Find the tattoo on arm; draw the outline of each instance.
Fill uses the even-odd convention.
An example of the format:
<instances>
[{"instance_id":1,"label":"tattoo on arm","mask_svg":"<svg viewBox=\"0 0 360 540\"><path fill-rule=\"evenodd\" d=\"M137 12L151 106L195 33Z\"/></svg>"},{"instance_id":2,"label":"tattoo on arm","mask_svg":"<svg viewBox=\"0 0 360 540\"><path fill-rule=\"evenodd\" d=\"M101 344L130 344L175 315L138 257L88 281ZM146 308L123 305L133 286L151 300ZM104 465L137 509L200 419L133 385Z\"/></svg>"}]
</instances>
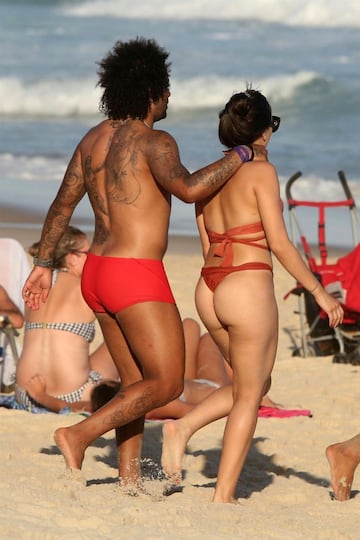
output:
<instances>
[{"instance_id":1,"label":"tattoo on arm","mask_svg":"<svg viewBox=\"0 0 360 540\"><path fill-rule=\"evenodd\" d=\"M63 181L55 198L49 209L43 228L40 245L39 258L51 258L57 243L64 232L69 222L75 208L85 193L85 189L82 172L80 153L77 149L74 154L66 170Z\"/></svg>"},{"instance_id":2,"label":"tattoo on arm","mask_svg":"<svg viewBox=\"0 0 360 540\"><path fill-rule=\"evenodd\" d=\"M180 158L178 148L176 143L169 135L162 132L154 133L149 142L148 151L151 169L156 180L166 189L170 192L175 194L184 193L183 187L189 189L194 188L193 192L198 200L200 194L202 198L211 194L224 184L240 167L242 164L238 157L232 153L228 154L223 158L191 174L182 164Z\"/></svg>"}]
</instances>

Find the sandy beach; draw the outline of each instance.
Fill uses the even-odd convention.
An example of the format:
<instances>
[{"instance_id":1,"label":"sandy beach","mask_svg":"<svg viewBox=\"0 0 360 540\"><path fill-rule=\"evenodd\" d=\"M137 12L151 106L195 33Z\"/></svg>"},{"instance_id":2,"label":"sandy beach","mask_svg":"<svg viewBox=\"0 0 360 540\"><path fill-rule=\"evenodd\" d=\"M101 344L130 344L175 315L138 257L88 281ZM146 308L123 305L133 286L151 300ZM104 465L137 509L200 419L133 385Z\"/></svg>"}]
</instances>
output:
<instances>
[{"instance_id":1,"label":"sandy beach","mask_svg":"<svg viewBox=\"0 0 360 540\"><path fill-rule=\"evenodd\" d=\"M66 474L63 459L53 441L53 433L56 428L76 423L83 418L79 415L36 414L0 408L1 433L0 442L0 539L48 540L106 540L110 539L145 540L217 540L221 539L354 540L359 538L360 471L354 479L352 499L344 503L332 501L328 463L324 453L327 445L359 433L357 394L360 367L348 365L332 364L332 356L303 358L292 356L293 345L289 332L299 339L296 297L291 296L285 301L282 296L294 286L293 278L274 260L274 278L280 314L280 340L270 396L288 408L303 408L312 410L312 417L274 418L259 418L254 440L238 485L237 494L239 505L214 504L210 502L215 483L225 420L221 420L203 429L192 438L186 452L182 488L168 496L163 495L164 484L160 466L162 422L147 422L143 454L144 476L148 494L133 497L123 494L118 486L114 434L110 433L96 440L86 453L81 476ZM194 290L202 260L199 243L196 238L171 237L165 263L181 315L197 317L194 301ZM1 209L1 222L12 222L0 229L0 236L16 238L26 247L39 238L39 230L36 226L44 216L19 216L11 209ZM16 225L21 220L34 224L26 229ZM98 333L94 347L102 337Z\"/></svg>"}]
</instances>

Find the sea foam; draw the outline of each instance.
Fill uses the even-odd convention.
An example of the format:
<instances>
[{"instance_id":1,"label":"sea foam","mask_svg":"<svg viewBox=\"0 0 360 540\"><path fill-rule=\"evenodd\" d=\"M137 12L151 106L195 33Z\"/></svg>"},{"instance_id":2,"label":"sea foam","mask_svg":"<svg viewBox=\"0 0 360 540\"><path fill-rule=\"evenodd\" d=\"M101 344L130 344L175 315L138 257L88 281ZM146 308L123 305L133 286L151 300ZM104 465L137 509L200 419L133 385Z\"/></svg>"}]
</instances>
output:
<instances>
[{"instance_id":1,"label":"sea foam","mask_svg":"<svg viewBox=\"0 0 360 540\"><path fill-rule=\"evenodd\" d=\"M360 5L358 0L343 0L340 8L338 0L294 0L278 2L280 0L255 0L245 3L231 2L225 3L221 0L175 0L165 3L161 0L150 0L146 2L138 3L131 0L88 0L82 3L68 4L60 8L68 15L83 17L108 17L154 19L204 19L227 20L241 20L252 19L295 26L348 27L360 27Z\"/></svg>"}]
</instances>

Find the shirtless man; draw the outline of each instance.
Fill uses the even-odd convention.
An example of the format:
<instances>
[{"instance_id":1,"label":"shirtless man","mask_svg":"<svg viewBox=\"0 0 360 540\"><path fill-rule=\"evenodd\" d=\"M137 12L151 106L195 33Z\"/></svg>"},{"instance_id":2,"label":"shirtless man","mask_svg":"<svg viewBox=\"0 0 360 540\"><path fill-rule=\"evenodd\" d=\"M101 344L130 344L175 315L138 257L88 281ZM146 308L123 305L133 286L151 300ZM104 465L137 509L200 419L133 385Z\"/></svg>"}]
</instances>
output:
<instances>
[{"instance_id":1,"label":"shirtless man","mask_svg":"<svg viewBox=\"0 0 360 540\"><path fill-rule=\"evenodd\" d=\"M354 437L348 440L330 445L326 450L326 455L330 466L331 478L331 482L334 493L335 499L339 501L345 501L349 499L351 495L351 489L355 471L360 462L360 433Z\"/></svg>"},{"instance_id":2,"label":"shirtless man","mask_svg":"<svg viewBox=\"0 0 360 540\"><path fill-rule=\"evenodd\" d=\"M167 132L153 129L153 124L165 117L170 94L168 53L153 40L138 38L127 42L118 42L99 64L99 85L103 90L100 107L107 118L88 132L76 148L56 197L50 207L43 227L38 257L34 261L35 266L23 288L23 297L29 308L38 309L40 301L46 301L51 284L51 263L56 245L69 222L76 206L87 192L95 217L94 237L82 276L82 289L84 297L95 313L103 332L105 341L117 367L122 385L118 394L92 416L73 426L56 430L55 440L69 468L81 469L86 449L96 438L115 428L119 457L119 475L124 483L137 483L140 476L139 466L145 414L179 396L183 390L184 370L184 340L181 320L162 263L167 246L172 194L188 204L206 197L221 187L244 162L252 158L252 148L239 146L218 161L191 174L181 163L177 143Z\"/></svg>"}]
</instances>

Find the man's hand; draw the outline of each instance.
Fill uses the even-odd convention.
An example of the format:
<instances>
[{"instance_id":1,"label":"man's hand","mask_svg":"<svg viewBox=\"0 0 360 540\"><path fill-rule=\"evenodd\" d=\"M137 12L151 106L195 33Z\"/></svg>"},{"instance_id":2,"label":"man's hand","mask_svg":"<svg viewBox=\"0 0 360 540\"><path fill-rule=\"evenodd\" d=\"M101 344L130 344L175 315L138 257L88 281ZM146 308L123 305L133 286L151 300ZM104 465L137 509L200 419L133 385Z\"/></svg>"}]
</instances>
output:
<instances>
[{"instance_id":1,"label":"man's hand","mask_svg":"<svg viewBox=\"0 0 360 540\"><path fill-rule=\"evenodd\" d=\"M268 153L266 147L262 145L260 145L254 144L256 145L252 145L254 153L254 161L268 161Z\"/></svg>"},{"instance_id":2,"label":"man's hand","mask_svg":"<svg viewBox=\"0 0 360 540\"><path fill-rule=\"evenodd\" d=\"M39 309L40 301L45 302L47 299L52 283L52 270L49 268L44 268L39 266L35 266L26 281L22 291L22 297L27 306L33 310Z\"/></svg>"}]
</instances>

